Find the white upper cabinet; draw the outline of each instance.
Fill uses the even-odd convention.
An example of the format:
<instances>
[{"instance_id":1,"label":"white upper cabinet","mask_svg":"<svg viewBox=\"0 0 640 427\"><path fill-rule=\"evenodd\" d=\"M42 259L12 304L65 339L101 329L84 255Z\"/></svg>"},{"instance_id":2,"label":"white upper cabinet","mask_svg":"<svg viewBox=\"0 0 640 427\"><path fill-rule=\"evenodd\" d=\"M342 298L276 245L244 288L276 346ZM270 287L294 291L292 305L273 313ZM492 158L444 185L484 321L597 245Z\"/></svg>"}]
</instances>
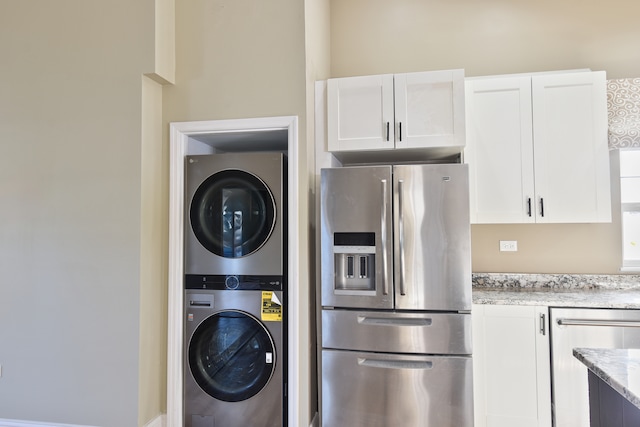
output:
<instances>
[{"instance_id":1,"label":"white upper cabinet","mask_svg":"<svg viewBox=\"0 0 640 427\"><path fill-rule=\"evenodd\" d=\"M441 71L328 79L327 85L328 128L328 148L330 152L347 151L368 151L402 149L441 148L458 148L459 153L465 145L464 70L447 70Z\"/></svg>"},{"instance_id":2,"label":"white upper cabinet","mask_svg":"<svg viewBox=\"0 0 640 427\"><path fill-rule=\"evenodd\" d=\"M561 74L550 76L533 76L532 81L534 137L535 142L534 159L536 178L536 192L538 199L537 222L611 222L611 210L609 160L607 130L606 72L583 73Z\"/></svg>"},{"instance_id":3,"label":"white upper cabinet","mask_svg":"<svg viewBox=\"0 0 640 427\"><path fill-rule=\"evenodd\" d=\"M467 145L465 149L465 162L469 164L471 220L475 223L517 223L536 222L533 214L529 215L534 196L533 145L531 90L531 77L506 77L493 79L466 80L467 136Z\"/></svg>"},{"instance_id":4,"label":"white upper cabinet","mask_svg":"<svg viewBox=\"0 0 640 427\"><path fill-rule=\"evenodd\" d=\"M394 92L396 129L395 148L401 148L464 147L465 143L464 73L463 69L431 72L400 74L394 76Z\"/></svg>"},{"instance_id":5,"label":"white upper cabinet","mask_svg":"<svg viewBox=\"0 0 640 427\"><path fill-rule=\"evenodd\" d=\"M469 164L470 173L471 223L582 223L611 221L609 162L607 138L606 76L604 72L587 72L582 72L505 76L471 79L466 80L467 145L465 149L465 162Z\"/></svg>"},{"instance_id":6,"label":"white upper cabinet","mask_svg":"<svg viewBox=\"0 0 640 427\"><path fill-rule=\"evenodd\" d=\"M394 93L393 75L383 75L330 79L327 84L328 120L329 151L352 150L376 150L394 148L394 108L393 103Z\"/></svg>"}]
</instances>

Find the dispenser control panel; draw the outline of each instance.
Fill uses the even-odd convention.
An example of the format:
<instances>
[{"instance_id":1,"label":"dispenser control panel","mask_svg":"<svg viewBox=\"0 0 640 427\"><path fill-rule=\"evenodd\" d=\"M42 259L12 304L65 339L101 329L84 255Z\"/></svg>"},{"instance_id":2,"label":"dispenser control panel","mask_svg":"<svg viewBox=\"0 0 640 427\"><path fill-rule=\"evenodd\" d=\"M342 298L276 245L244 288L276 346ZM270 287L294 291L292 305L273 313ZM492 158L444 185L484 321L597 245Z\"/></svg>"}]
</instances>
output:
<instances>
[{"instance_id":1,"label":"dispenser control panel","mask_svg":"<svg viewBox=\"0 0 640 427\"><path fill-rule=\"evenodd\" d=\"M375 233L335 233L333 250L334 256L334 276L335 280L334 285L334 290L338 293L346 293L368 291L375 291L375 255L376 251L375 242Z\"/></svg>"}]
</instances>

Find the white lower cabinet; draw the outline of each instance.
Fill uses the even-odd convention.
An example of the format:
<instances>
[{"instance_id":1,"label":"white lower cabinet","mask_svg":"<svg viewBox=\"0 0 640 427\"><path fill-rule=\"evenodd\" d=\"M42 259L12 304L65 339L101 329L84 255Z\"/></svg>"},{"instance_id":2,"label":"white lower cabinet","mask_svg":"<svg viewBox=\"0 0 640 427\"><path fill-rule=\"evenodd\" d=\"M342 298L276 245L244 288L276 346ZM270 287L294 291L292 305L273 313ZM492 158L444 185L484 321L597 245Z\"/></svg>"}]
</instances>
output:
<instances>
[{"instance_id":1,"label":"white lower cabinet","mask_svg":"<svg viewBox=\"0 0 640 427\"><path fill-rule=\"evenodd\" d=\"M537 306L482 305L475 304L472 311L475 427L552 427L551 403L550 344L548 329L548 307Z\"/></svg>"}]
</instances>

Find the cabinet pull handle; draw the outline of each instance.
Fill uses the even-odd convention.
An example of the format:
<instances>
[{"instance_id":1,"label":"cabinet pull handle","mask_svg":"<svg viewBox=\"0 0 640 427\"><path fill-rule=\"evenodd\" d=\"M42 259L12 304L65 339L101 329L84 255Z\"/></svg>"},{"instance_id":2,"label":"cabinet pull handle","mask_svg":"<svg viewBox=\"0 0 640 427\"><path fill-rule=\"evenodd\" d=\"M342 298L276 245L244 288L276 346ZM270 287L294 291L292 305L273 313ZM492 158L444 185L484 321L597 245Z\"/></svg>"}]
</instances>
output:
<instances>
[{"instance_id":1,"label":"cabinet pull handle","mask_svg":"<svg viewBox=\"0 0 640 427\"><path fill-rule=\"evenodd\" d=\"M386 122L386 141L389 141L390 135L390 123L388 122Z\"/></svg>"},{"instance_id":2,"label":"cabinet pull handle","mask_svg":"<svg viewBox=\"0 0 640 427\"><path fill-rule=\"evenodd\" d=\"M532 216L531 201L531 197L527 198L527 213L528 217L530 217Z\"/></svg>"},{"instance_id":3,"label":"cabinet pull handle","mask_svg":"<svg viewBox=\"0 0 640 427\"><path fill-rule=\"evenodd\" d=\"M399 142L402 142L402 124L403 123L399 122Z\"/></svg>"},{"instance_id":4,"label":"cabinet pull handle","mask_svg":"<svg viewBox=\"0 0 640 427\"><path fill-rule=\"evenodd\" d=\"M544 217L544 202L542 196L540 199L540 209L541 217Z\"/></svg>"},{"instance_id":5,"label":"cabinet pull handle","mask_svg":"<svg viewBox=\"0 0 640 427\"><path fill-rule=\"evenodd\" d=\"M546 314L542 313L540 315L540 332L542 336L546 335L546 326L545 315Z\"/></svg>"}]
</instances>

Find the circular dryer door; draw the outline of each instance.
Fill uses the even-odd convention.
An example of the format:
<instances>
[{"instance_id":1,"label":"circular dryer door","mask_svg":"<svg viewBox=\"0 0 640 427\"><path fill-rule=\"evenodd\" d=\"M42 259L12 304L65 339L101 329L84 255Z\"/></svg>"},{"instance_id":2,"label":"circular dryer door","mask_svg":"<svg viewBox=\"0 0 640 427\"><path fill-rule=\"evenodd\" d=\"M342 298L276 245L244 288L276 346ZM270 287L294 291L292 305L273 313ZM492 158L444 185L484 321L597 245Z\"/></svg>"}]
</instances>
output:
<instances>
[{"instance_id":1,"label":"circular dryer door","mask_svg":"<svg viewBox=\"0 0 640 427\"><path fill-rule=\"evenodd\" d=\"M256 176L242 170L225 170L209 176L198 188L194 194L190 209L190 220L192 229L199 242L210 252L225 258L239 258L255 252L267 241L274 227L276 212L274 198L265 183Z\"/></svg>"},{"instance_id":2,"label":"circular dryer door","mask_svg":"<svg viewBox=\"0 0 640 427\"><path fill-rule=\"evenodd\" d=\"M223 311L209 317L196 328L189 344L188 353L188 362L195 381L210 396L223 401L236 402L248 399L260 392L269 381L275 368L275 353L273 341L267 330L257 318L239 311Z\"/></svg>"}]
</instances>

